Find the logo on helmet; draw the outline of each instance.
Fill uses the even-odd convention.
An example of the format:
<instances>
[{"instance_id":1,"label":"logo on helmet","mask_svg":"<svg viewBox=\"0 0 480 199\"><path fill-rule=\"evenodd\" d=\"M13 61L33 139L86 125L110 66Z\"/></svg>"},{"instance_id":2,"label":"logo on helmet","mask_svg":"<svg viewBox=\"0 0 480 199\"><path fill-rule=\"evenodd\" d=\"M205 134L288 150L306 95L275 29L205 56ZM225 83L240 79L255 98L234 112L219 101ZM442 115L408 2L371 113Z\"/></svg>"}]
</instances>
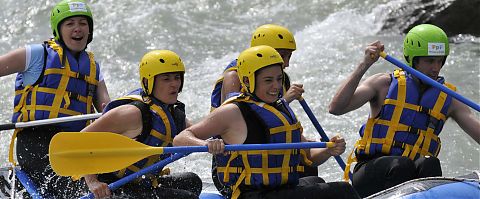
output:
<instances>
[{"instance_id":1,"label":"logo on helmet","mask_svg":"<svg viewBox=\"0 0 480 199\"><path fill-rule=\"evenodd\" d=\"M443 43L428 43L428 55L445 55L445 44Z\"/></svg>"},{"instance_id":2,"label":"logo on helmet","mask_svg":"<svg viewBox=\"0 0 480 199\"><path fill-rule=\"evenodd\" d=\"M70 11L71 12L87 12L87 9L85 3L81 2L70 2L72 3L68 3Z\"/></svg>"}]
</instances>

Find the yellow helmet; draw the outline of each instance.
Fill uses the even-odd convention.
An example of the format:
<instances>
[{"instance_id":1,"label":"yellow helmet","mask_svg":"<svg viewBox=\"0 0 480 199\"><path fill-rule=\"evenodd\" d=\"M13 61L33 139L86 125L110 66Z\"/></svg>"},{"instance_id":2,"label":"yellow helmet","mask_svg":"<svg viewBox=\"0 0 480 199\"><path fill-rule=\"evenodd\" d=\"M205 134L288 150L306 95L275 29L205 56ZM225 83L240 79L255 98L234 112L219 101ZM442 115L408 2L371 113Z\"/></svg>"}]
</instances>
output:
<instances>
[{"instance_id":1,"label":"yellow helmet","mask_svg":"<svg viewBox=\"0 0 480 199\"><path fill-rule=\"evenodd\" d=\"M237 73L241 83L242 87L249 93L253 93L255 88L255 72L263 68L274 64L278 64L283 65L283 60L279 53L273 48L265 45L260 45L262 46L257 46L249 48L241 53L238 58L237 63L238 68ZM249 86L246 85L244 81L244 77L247 77L249 84Z\"/></svg>"},{"instance_id":2,"label":"yellow helmet","mask_svg":"<svg viewBox=\"0 0 480 199\"><path fill-rule=\"evenodd\" d=\"M160 74L176 72L182 72L182 83L180 89L181 92L183 85L183 75L185 72L185 68L183 63L179 56L174 52L167 50L154 50L145 54L141 60L139 66L140 81L144 92L149 95L151 94L153 89L154 83L154 77ZM147 85L142 81L147 78Z\"/></svg>"},{"instance_id":3,"label":"yellow helmet","mask_svg":"<svg viewBox=\"0 0 480 199\"><path fill-rule=\"evenodd\" d=\"M273 24L268 24L260 26L256 29L252 36L251 43L251 47L262 45L270 46L276 49L285 49L296 50L296 43L293 34L285 27Z\"/></svg>"}]
</instances>

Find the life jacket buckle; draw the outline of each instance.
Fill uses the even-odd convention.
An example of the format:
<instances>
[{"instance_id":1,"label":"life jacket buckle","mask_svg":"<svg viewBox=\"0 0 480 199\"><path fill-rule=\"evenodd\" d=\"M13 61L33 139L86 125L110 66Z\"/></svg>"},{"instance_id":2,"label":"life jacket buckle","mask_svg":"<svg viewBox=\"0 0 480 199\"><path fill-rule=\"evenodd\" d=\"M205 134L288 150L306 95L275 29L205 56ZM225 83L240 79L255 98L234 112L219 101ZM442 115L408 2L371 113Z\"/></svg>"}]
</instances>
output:
<instances>
[{"instance_id":1,"label":"life jacket buckle","mask_svg":"<svg viewBox=\"0 0 480 199\"><path fill-rule=\"evenodd\" d=\"M439 120L433 117L431 117L430 116L429 121L428 127L434 129L438 126L439 122Z\"/></svg>"},{"instance_id":2,"label":"life jacket buckle","mask_svg":"<svg viewBox=\"0 0 480 199\"><path fill-rule=\"evenodd\" d=\"M409 133L418 135L420 131L420 129L413 127L410 126L409 129Z\"/></svg>"},{"instance_id":3,"label":"life jacket buckle","mask_svg":"<svg viewBox=\"0 0 480 199\"><path fill-rule=\"evenodd\" d=\"M427 108L423 106L420 106L420 108L419 112L429 115L430 113L431 109Z\"/></svg>"},{"instance_id":4,"label":"life jacket buckle","mask_svg":"<svg viewBox=\"0 0 480 199\"><path fill-rule=\"evenodd\" d=\"M70 99L74 99L78 101L79 101L79 94L77 93L68 92L68 96Z\"/></svg>"},{"instance_id":5,"label":"life jacket buckle","mask_svg":"<svg viewBox=\"0 0 480 199\"><path fill-rule=\"evenodd\" d=\"M90 84L88 84L88 91L87 96L95 96L96 92L96 88L98 88L94 85Z\"/></svg>"},{"instance_id":6,"label":"life jacket buckle","mask_svg":"<svg viewBox=\"0 0 480 199\"><path fill-rule=\"evenodd\" d=\"M85 76L86 78L86 76L78 72L77 74L76 72L76 78L79 79L86 80Z\"/></svg>"},{"instance_id":7,"label":"life jacket buckle","mask_svg":"<svg viewBox=\"0 0 480 199\"><path fill-rule=\"evenodd\" d=\"M405 143L401 142L393 141L392 144L392 146L398 148L405 149Z\"/></svg>"}]
</instances>

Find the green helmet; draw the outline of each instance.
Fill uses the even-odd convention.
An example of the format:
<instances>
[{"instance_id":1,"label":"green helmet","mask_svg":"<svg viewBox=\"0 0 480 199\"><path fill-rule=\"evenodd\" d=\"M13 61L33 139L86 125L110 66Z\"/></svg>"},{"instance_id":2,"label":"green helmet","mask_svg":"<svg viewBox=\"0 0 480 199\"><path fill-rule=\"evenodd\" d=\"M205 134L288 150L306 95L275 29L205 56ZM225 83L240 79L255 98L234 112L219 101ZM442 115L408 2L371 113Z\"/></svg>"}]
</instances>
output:
<instances>
[{"instance_id":1,"label":"green helmet","mask_svg":"<svg viewBox=\"0 0 480 199\"><path fill-rule=\"evenodd\" d=\"M55 40L61 41L61 38L59 28L61 22L67 18L75 16L86 16L89 26L89 36L87 44L91 42L93 38L93 19L91 10L89 6L82 0L62 0L52 9L50 19L51 26Z\"/></svg>"},{"instance_id":2,"label":"green helmet","mask_svg":"<svg viewBox=\"0 0 480 199\"><path fill-rule=\"evenodd\" d=\"M449 43L448 38L444 31L440 28L436 26L429 24L422 24L414 27L409 31L405 37L404 42L403 48L404 52L404 56L409 66L413 67L413 60L415 57L426 56L445 56L445 59L449 54Z\"/></svg>"}]
</instances>

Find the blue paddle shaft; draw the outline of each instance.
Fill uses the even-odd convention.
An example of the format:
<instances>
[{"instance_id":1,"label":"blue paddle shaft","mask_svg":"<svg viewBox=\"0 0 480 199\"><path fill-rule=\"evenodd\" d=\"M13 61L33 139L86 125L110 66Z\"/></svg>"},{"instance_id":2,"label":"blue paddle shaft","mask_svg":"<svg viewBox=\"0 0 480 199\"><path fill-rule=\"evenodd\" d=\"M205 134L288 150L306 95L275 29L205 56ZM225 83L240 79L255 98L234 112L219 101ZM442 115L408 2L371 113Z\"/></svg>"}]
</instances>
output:
<instances>
[{"instance_id":1,"label":"blue paddle shaft","mask_svg":"<svg viewBox=\"0 0 480 199\"><path fill-rule=\"evenodd\" d=\"M165 159L147 167L127 176L116 181L108 185L108 186L111 191L115 190L129 182L138 178L146 174L161 170L162 169L167 165L172 162L181 158L189 154L185 154L177 153ZM89 194L82 197L81 199L93 199L94 197L93 193L89 193Z\"/></svg>"},{"instance_id":2,"label":"blue paddle shaft","mask_svg":"<svg viewBox=\"0 0 480 199\"><path fill-rule=\"evenodd\" d=\"M328 137L321 126L311 110L307 104L304 99L299 100L299 101L302 107L305 111L316 129L322 138L323 141L328 142L330 141ZM346 166L343 160L340 156L334 156L335 159L342 169L344 171ZM350 179L352 179L352 174L353 173L349 172Z\"/></svg>"},{"instance_id":3,"label":"blue paddle shaft","mask_svg":"<svg viewBox=\"0 0 480 199\"><path fill-rule=\"evenodd\" d=\"M326 148L327 144L324 142L303 142L299 143L289 143L267 144L245 144L225 145L225 151L237 151L258 150L270 150L289 149L293 149L316 148ZM208 152L208 146L181 146L179 147L164 147L163 150L164 153L182 153L203 152Z\"/></svg>"},{"instance_id":4,"label":"blue paddle shaft","mask_svg":"<svg viewBox=\"0 0 480 199\"><path fill-rule=\"evenodd\" d=\"M479 105L472 101L467 98L464 97L452 90L446 87L434 80L425 75L411 67L391 56L386 54L387 53L382 52L380 55L386 60L404 70L412 74L423 81L424 82L434 87L435 87L448 94L467 105L479 112L480 112L480 105Z\"/></svg>"},{"instance_id":5,"label":"blue paddle shaft","mask_svg":"<svg viewBox=\"0 0 480 199\"><path fill-rule=\"evenodd\" d=\"M49 198L49 196L48 195L42 196L43 195L39 193L38 189L35 184L28 176L25 172L20 169L16 168L14 168L14 171L17 177L26 190L32 198L36 199ZM10 187L13 189L15 189L15 187Z\"/></svg>"}]
</instances>

